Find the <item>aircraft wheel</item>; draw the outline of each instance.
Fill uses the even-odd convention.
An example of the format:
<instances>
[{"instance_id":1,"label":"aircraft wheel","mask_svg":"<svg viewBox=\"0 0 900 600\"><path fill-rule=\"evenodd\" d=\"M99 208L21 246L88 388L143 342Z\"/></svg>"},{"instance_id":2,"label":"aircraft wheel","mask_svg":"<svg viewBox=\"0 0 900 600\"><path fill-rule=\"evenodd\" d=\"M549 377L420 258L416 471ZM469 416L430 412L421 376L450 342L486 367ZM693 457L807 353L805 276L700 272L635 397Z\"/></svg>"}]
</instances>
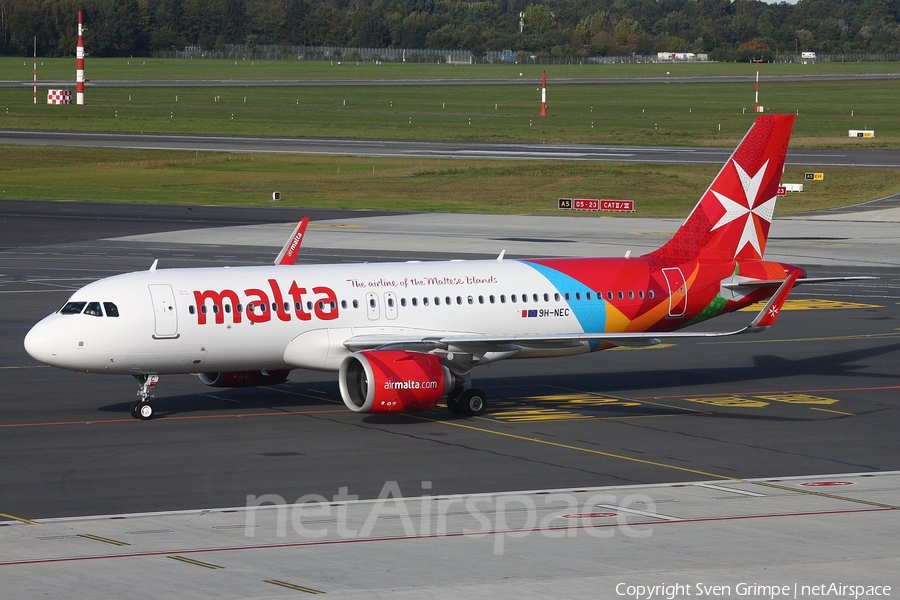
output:
<instances>
[{"instance_id":1,"label":"aircraft wheel","mask_svg":"<svg viewBox=\"0 0 900 600\"><path fill-rule=\"evenodd\" d=\"M452 394L447 397L446 401L447 407L450 412L454 414L459 414L462 412L462 408L460 404L460 394Z\"/></svg>"},{"instance_id":2,"label":"aircraft wheel","mask_svg":"<svg viewBox=\"0 0 900 600\"><path fill-rule=\"evenodd\" d=\"M155 411L150 403L137 403L136 408L136 414L138 419L144 420L148 420L153 418Z\"/></svg>"},{"instance_id":3,"label":"aircraft wheel","mask_svg":"<svg viewBox=\"0 0 900 600\"><path fill-rule=\"evenodd\" d=\"M486 398L484 393L480 390L474 389L470 389L462 393L458 400L460 406L463 414L470 417L483 415L486 409Z\"/></svg>"}]
</instances>

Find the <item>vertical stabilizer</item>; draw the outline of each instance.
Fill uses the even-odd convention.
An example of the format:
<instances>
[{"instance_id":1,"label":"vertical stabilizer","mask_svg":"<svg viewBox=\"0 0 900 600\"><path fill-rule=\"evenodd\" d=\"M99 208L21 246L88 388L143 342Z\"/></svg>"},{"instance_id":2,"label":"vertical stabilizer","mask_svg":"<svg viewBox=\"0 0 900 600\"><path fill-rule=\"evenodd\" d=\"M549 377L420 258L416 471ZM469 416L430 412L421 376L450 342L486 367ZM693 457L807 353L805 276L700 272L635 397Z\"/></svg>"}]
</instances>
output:
<instances>
[{"instance_id":1,"label":"vertical stabilizer","mask_svg":"<svg viewBox=\"0 0 900 600\"><path fill-rule=\"evenodd\" d=\"M645 257L671 264L678 264L697 259L724 260L763 258L765 248L794 119L794 115L765 115L758 118L681 227L665 245Z\"/></svg>"}]
</instances>

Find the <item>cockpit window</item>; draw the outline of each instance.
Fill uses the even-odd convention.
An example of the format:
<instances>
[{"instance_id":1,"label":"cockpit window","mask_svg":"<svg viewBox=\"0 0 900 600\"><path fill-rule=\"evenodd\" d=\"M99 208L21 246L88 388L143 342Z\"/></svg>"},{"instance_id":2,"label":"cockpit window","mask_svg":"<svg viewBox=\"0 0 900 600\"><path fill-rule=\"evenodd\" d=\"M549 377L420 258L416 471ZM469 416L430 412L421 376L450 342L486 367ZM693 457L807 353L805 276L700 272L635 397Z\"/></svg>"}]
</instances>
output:
<instances>
[{"instance_id":1,"label":"cockpit window","mask_svg":"<svg viewBox=\"0 0 900 600\"><path fill-rule=\"evenodd\" d=\"M117 307L114 303L110 302L103 302L103 306L107 316L110 317L119 317L119 313Z\"/></svg>"},{"instance_id":2,"label":"cockpit window","mask_svg":"<svg viewBox=\"0 0 900 600\"><path fill-rule=\"evenodd\" d=\"M80 314L84 308L87 302L67 302L64 306L59 312L60 314L69 315L76 314Z\"/></svg>"},{"instance_id":3,"label":"cockpit window","mask_svg":"<svg viewBox=\"0 0 900 600\"><path fill-rule=\"evenodd\" d=\"M102 317L103 315L100 302L89 302L84 310L84 314L93 316Z\"/></svg>"}]
</instances>

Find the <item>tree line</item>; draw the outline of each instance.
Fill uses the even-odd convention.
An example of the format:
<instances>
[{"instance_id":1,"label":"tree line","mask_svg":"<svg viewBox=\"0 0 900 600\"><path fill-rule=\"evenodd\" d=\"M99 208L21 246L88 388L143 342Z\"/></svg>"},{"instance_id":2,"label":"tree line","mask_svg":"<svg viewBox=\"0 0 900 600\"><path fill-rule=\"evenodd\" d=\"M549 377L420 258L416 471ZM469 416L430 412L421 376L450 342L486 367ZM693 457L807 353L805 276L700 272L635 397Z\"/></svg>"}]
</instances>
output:
<instances>
[{"instance_id":1,"label":"tree line","mask_svg":"<svg viewBox=\"0 0 900 600\"><path fill-rule=\"evenodd\" d=\"M191 47L222 50L228 44L316 45L385 48L468 50L479 56L488 51L524 52L544 57L579 57L684 52L707 53L714 60L767 59L774 55L814 51L825 54L900 53L900 0L800 0L795 4L770 4L755 0L545 0L540 4L527 0L0 0L0 54L30 56L35 42L40 56L73 56L75 51L77 11L84 12L86 51L92 56L144 56Z\"/></svg>"}]
</instances>

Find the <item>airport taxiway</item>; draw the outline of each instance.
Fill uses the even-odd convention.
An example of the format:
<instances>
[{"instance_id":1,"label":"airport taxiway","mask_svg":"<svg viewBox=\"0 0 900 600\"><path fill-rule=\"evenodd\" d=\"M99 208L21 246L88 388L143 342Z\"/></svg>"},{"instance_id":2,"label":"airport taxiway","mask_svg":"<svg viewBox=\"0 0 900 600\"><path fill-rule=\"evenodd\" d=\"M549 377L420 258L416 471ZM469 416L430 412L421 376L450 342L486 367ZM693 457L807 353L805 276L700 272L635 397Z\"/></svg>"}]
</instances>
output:
<instances>
[{"instance_id":1,"label":"airport taxiway","mask_svg":"<svg viewBox=\"0 0 900 600\"><path fill-rule=\"evenodd\" d=\"M584 161L660 164L723 164L731 154L732 147L684 147L612 146L588 144L561 144L442 142L407 140L356 140L337 138L287 138L269 137L72 132L0 130L0 144L194 151L322 155L409 158L453 158L466 159ZM845 149L836 150L794 149L787 152L786 164L792 166L874 168L896 168L900 163L900 152L887 150Z\"/></svg>"},{"instance_id":2,"label":"airport taxiway","mask_svg":"<svg viewBox=\"0 0 900 600\"><path fill-rule=\"evenodd\" d=\"M3 391L0 407L0 575L17 598L62 593L140 597L277 597L322 591L334 596L615 597L618 583L836 582L899 585L900 554L893 535L897 528L900 411L900 272L892 208L876 219L774 219L770 244L772 254L807 267L810 276L875 275L879 280L798 287L775 328L761 335L549 360L501 362L473 374L494 402L483 419L461 419L441 408L417 415L386 417L351 414L339 401L334 375L296 371L287 384L259 389L208 389L192 376L164 377L158 391L159 418L148 422L132 420L127 411L137 387L130 378L68 373L33 363L20 344L29 326L64 302L73 289L99 277L147 267L158 257L160 267L265 264L275 256L298 213L284 210L45 203L36 208L2 200L0 267L0 379ZM300 260L309 262L494 257L504 247L508 256L640 252L666 238L678 221L600 218L323 214L310 225ZM322 512L301 524L327 530L323 539L297 534L292 521L279 538L276 509L262 510L252 536L247 530L248 495L294 502L311 494L341 505L343 495L357 497L344 517ZM343 537L336 527L360 531L372 514L372 503L394 481L415 528L406 527L402 509L376 515L367 536ZM424 511L420 496L464 497L439 532L438 500ZM704 323L705 329L724 329L750 321L751 313L739 313ZM554 538L539 527L549 514L552 531L569 531L555 522L577 520L574 535ZM553 490L573 506L558 514L544 502ZM627 525L652 532L648 538L633 537ZM487 535L456 535L481 526ZM481 497L480 514L464 508ZM640 507L626 498L643 494ZM613 535L592 537L594 527ZM586 506L599 493L604 501Z\"/></svg>"}]
</instances>

